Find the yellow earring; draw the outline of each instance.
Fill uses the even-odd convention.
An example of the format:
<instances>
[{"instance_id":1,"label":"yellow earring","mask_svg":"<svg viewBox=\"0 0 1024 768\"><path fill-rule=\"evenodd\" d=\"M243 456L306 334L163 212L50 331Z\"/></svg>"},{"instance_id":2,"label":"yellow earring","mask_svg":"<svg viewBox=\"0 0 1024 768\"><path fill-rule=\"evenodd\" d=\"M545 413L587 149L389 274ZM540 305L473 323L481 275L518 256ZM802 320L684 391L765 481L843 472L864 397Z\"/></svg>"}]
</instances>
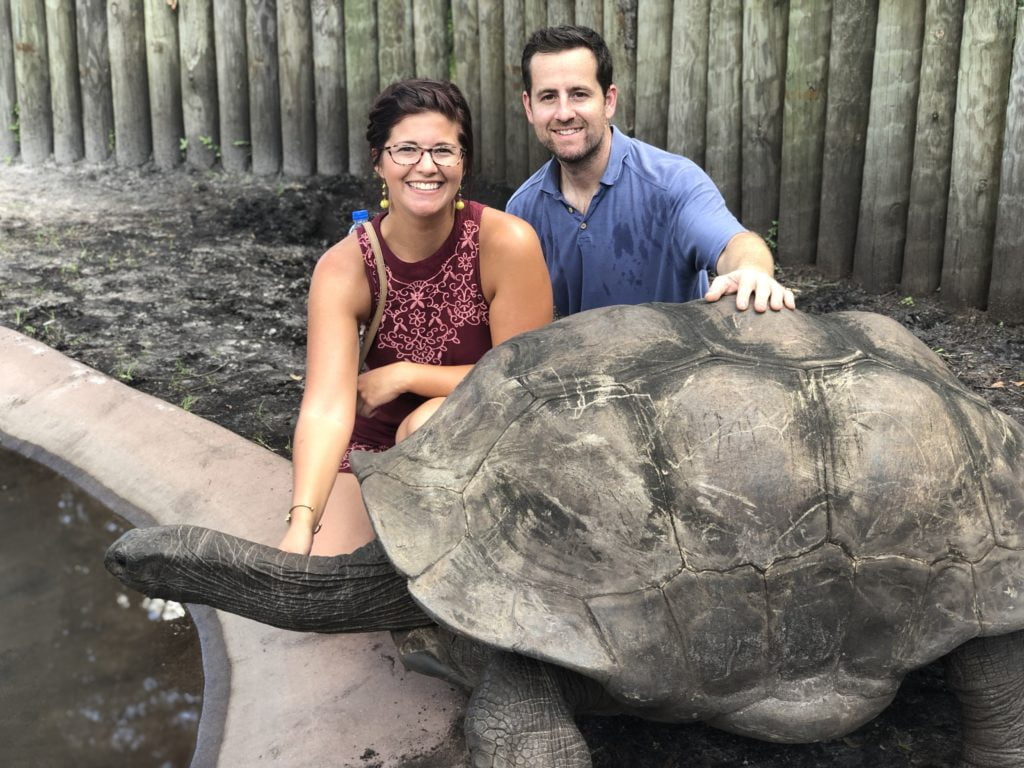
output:
<instances>
[{"instance_id":1,"label":"yellow earring","mask_svg":"<svg viewBox=\"0 0 1024 768\"><path fill-rule=\"evenodd\" d=\"M461 186L455 201L454 206L455 210L460 211L465 208L465 202L462 197L462 189Z\"/></svg>"},{"instance_id":2,"label":"yellow earring","mask_svg":"<svg viewBox=\"0 0 1024 768\"><path fill-rule=\"evenodd\" d=\"M388 192L386 182L382 180L382 198L379 204L381 209L388 209L390 205L390 202L388 198Z\"/></svg>"}]
</instances>

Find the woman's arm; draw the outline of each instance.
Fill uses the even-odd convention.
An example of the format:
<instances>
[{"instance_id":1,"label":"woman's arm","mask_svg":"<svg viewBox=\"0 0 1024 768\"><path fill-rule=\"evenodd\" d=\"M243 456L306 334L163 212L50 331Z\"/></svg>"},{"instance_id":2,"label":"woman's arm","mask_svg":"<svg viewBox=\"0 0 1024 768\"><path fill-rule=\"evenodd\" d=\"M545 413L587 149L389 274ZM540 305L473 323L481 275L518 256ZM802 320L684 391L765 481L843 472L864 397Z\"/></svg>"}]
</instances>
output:
<instances>
[{"instance_id":1,"label":"woman's arm","mask_svg":"<svg viewBox=\"0 0 1024 768\"><path fill-rule=\"evenodd\" d=\"M292 510L292 522L279 548L307 554L312 543L313 531L322 514L337 475L339 464L350 439L355 416L358 355L358 323L369 314L370 294L356 237L349 237L326 252L313 272L308 305L306 383L293 440L293 484L292 505L306 505Z\"/></svg>"},{"instance_id":2,"label":"woman's arm","mask_svg":"<svg viewBox=\"0 0 1024 768\"><path fill-rule=\"evenodd\" d=\"M551 321L553 304L550 281L536 233L525 221L495 209L487 208L482 213L480 236L480 266L482 289L488 305L491 339L494 346L519 333L539 327ZM365 372L359 376L358 388L362 404L360 413L365 416L371 415L374 409L405 392L410 392L428 398L447 396L471 369L471 365L447 366L428 365L403 361Z\"/></svg>"},{"instance_id":3,"label":"woman's arm","mask_svg":"<svg viewBox=\"0 0 1024 768\"><path fill-rule=\"evenodd\" d=\"M480 262L482 287L490 308L491 343L495 346L520 333L540 327L552 321L553 301L551 284L538 237L532 227L521 219L493 208L486 208L482 214L480 238Z\"/></svg>"}]
</instances>

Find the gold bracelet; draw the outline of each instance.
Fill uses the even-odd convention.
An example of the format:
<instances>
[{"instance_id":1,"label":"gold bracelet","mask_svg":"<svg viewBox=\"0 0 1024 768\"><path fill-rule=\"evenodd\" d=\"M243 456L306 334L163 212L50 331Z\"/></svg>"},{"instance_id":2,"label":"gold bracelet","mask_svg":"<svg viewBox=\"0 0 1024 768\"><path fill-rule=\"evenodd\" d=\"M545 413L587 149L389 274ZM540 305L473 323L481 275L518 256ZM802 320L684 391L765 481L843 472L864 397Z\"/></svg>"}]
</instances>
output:
<instances>
[{"instance_id":1,"label":"gold bracelet","mask_svg":"<svg viewBox=\"0 0 1024 768\"><path fill-rule=\"evenodd\" d=\"M286 518L286 522L290 524L292 520L292 510L299 508L305 508L315 515L315 511L313 507L303 504L296 504L289 509ZM315 535L322 529L322 523L318 523L314 528L312 533Z\"/></svg>"}]
</instances>

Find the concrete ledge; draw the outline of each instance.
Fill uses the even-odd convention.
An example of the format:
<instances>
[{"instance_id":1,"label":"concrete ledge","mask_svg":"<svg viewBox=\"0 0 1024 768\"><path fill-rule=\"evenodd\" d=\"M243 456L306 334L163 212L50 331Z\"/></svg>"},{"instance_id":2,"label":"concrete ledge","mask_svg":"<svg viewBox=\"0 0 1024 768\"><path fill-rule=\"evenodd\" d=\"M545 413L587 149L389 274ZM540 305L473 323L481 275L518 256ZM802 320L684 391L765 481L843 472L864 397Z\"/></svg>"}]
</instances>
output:
<instances>
[{"instance_id":1,"label":"concrete ledge","mask_svg":"<svg viewBox=\"0 0 1024 768\"><path fill-rule=\"evenodd\" d=\"M459 718L465 699L440 681L404 672L387 633L325 636L288 632L207 608L190 609L202 639L206 684L194 767L283 766L354 768L451 768L463 762ZM59 471L135 525L193 523L265 543L275 543L283 531L282 511L287 508L291 479L289 462L210 422L130 388L14 331L0 326L0 443Z\"/></svg>"}]
</instances>

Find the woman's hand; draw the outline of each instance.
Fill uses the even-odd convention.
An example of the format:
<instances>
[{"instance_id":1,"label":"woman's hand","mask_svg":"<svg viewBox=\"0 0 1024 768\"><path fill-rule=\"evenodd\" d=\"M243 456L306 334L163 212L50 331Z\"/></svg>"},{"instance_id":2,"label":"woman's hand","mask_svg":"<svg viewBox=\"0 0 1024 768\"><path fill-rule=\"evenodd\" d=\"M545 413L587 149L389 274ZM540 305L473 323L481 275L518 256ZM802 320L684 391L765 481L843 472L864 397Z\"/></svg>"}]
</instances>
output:
<instances>
[{"instance_id":1,"label":"woman's hand","mask_svg":"<svg viewBox=\"0 0 1024 768\"><path fill-rule=\"evenodd\" d=\"M405 392L409 390L407 363L400 361L364 372L359 375L357 381L358 404L357 411L363 417L371 417L377 408L393 400Z\"/></svg>"},{"instance_id":2,"label":"woman's hand","mask_svg":"<svg viewBox=\"0 0 1024 768\"><path fill-rule=\"evenodd\" d=\"M293 524L289 528L287 533L278 545L278 549L302 555L309 555L313 542L313 535L312 530L301 525Z\"/></svg>"},{"instance_id":3,"label":"woman's hand","mask_svg":"<svg viewBox=\"0 0 1024 768\"><path fill-rule=\"evenodd\" d=\"M299 504L292 507L289 513L289 529L279 544L278 549L303 555L308 555L311 550L315 531L317 527L315 523L315 513L311 508L303 504Z\"/></svg>"}]
</instances>

